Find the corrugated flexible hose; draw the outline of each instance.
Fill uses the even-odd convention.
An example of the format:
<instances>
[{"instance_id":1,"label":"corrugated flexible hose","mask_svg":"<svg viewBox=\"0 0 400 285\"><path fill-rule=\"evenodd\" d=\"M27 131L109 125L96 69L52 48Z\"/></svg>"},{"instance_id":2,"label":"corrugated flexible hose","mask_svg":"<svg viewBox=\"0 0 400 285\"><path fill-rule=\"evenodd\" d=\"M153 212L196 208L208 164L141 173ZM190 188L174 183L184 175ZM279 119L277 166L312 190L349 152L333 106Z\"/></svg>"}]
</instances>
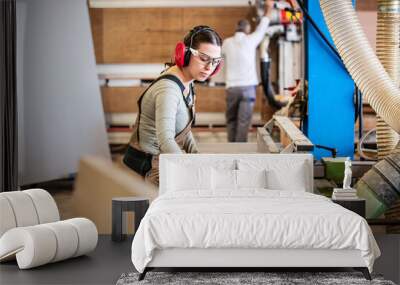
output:
<instances>
[{"instance_id":1,"label":"corrugated flexible hose","mask_svg":"<svg viewBox=\"0 0 400 285\"><path fill-rule=\"evenodd\" d=\"M389 126L398 133L400 133L400 91L386 71L371 47L359 22L352 4L350 0L320 0L321 7L326 22L331 35L339 53L346 67L354 81L363 94L364 97L378 115L382 117Z\"/></svg>"},{"instance_id":2,"label":"corrugated flexible hose","mask_svg":"<svg viewBox=\"0 0 400 285\"><path fill-rule=\"evenodd\" d=\"M376 51L377 56L388 74L398 87L399 81L400 57L400 0L378 0L377 30ZM390 127L386 123L379 115L377 118L377 133L378 159L382 159L391 153L392 153L399 140L399 135Z\"/></svg>"},{"instance_id":3,"label":"corrugated flexible hose","mask_svg":"<svg viewBox=\"0 0 400 285\"><path fill-rule=\"evenodd\" d=\"M391 33L394 37L379 36L377 45L378 57L373 51L362 29L350 0L320 0L320 5L329 30L338 51L346 67L354 81L363 94L365 99L382 119L398 134L400 133L400 91L397 84L394 80L396 76L390 71L392 67L398 72L398 65L389 58L395 58L398 51L394 51L386 45L392 46L391 38L399 37L397 27L393 31L387 27L392 25L391 21L394 15L400 13L400 0L383 0L379 2L381 15L377 33ZM372 218L380 216L399 201L400 193L400 162L400 153L394 153L378 163L362 177L357 185L358 195L367 199L367 217ZM388 146L393 147L394 141L390 138L386 138L384 133L384 137ZM392 17L384 20L382 25L382 18L387 16L389 13ZM379 61L378 56L382 60L383 64ZM396 151L400 150L398 144Z\"/></svg>"}]
</instances>

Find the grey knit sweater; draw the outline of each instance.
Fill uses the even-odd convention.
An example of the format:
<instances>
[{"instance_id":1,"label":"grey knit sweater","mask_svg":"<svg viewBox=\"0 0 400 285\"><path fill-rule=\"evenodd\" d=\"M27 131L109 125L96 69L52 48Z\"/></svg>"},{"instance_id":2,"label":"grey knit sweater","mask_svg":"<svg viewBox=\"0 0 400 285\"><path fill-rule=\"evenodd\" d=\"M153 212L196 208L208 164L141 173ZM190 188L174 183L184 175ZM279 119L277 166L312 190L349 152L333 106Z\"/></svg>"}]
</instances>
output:
<instances>
[{"instance_id":1,"label":"grey knit sweater","mask_svg":"<svg viewBox=\"0 0 400 285\"><path fill-rule=\"evenodd\" d=\"M166 79L161 79L149 88L142 99L141 106L141 114L139 128L139 144L143 151L156 155L163 153L182 153L182 151L173 138L182 131L191 119L191 115L185 103L180 87L173 81ZM190 153L197 153L198 151L191 131L184 147L185 152ZM188 101L193 102L191 93Z\"/></svg>"}]
</instances>

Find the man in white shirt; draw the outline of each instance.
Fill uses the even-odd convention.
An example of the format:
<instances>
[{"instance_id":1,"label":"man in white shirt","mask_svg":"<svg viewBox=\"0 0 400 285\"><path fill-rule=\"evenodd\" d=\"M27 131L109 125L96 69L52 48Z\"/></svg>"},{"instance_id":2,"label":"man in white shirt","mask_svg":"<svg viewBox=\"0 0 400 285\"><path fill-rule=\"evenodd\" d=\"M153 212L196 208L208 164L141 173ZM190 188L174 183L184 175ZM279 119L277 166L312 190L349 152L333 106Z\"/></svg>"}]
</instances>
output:
<instances>
[{"instance_id":1,"label":"man in white shirt","mask_svg":"<svg viewBox=\"0 0 400 285\"><path fill-rule=\"evenodd\" d=\"M246 142L251 121L256 95L256 87L259 83L257 75L256 62L256 49L263 39L267 31L270 22L269 18L273 5L273 0L267 0L265 4L265 13L255 31L250 34L251 28L250 23L246 20L239 20L234 36L226 39L223 43L222 48L222 53L225 59L225 74L227 109L226 114L228 137L228 142Z\"/></svg>"}]
</instances>

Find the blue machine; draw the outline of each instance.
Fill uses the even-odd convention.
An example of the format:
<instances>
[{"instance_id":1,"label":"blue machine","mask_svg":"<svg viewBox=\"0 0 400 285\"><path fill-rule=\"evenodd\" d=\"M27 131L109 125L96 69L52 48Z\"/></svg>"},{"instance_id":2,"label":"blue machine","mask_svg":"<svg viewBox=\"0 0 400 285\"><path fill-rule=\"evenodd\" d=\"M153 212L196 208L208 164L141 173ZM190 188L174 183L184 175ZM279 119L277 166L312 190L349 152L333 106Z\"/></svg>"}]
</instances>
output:
<instances>
[{"instance_id":1,"label":"blue machine","mask_svg":"<svg viewBox=\"0 0 400 285\"><path fill-rule=\"evenodd\" d=\"M309 21L305 21L305 50L306 56L305 60L306 68L305 75L308 86L308 113L305 120L303 132L311 140L314 145L321 145L329 147L336 148L338 156L349 156L352 160L354 151L354 127L355 117L354 94L354 83L341 61L323 40ZM317 0L310 0L305 3L309 14L322 32L334 46ZM324 149L314 148L314 155L315 159L319 159L322 157L332 156L330 152Z\"/></svg>"}]
</instances>

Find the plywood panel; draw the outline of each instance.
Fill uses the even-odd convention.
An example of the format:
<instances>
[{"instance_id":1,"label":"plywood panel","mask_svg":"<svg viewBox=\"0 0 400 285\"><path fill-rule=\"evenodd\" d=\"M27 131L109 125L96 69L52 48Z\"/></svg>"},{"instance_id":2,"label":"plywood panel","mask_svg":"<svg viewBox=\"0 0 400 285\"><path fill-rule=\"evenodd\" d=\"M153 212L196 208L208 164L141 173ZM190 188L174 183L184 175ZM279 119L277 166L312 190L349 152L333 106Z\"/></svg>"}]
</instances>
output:
<instances>
[{"instance_id":1,"label":"plywood panel","mask_svg":"<svg viewBox=\"0 0 400 285\"><path fill-rule=\"evenodd\" d=\"M102 87L101 89L103 104L103 108L105 113L109 113L116 112L114 113L137 112L138 110L137 105L137 101L146 88L144 87Z\"/></svg>"},{"instance_id":2,"label":"plywood panel","mask_svg":"<svg viewBox=\"0 0 400 285\"><path fill-rule=\"evenodd\" d=\"M104 112L109 113L113 113L138 112L137 104L137 100L144 91L146 87L102 87L101 91L102 95ZM221 87L214 87L196 86L196 112L220 112L224 113L226 110L226 97L225 88ZM260 112L262 104L263 93L260 86L257 90L257 97L254 112Z\"/></svg>"},{"instance_id":3,"label":"plywood panel","mask_svg":"<svg viewBox=\"0 0 400 285\"><path fill-rule=\"evenodd\" d=\"M175 48L176 42L178 42L181 37L181 33L171 32L132 32L129 37L124 38L121 34L109 35L105 34L105 38L113 38L113 41L106 41L103 46L104 54L103 59L104 57L103 63L150 63L169 62Z\"/></svg>"},{"instance_id":4,"label":"plywood panel","mask_svg":"<svg viewBox=\"0 0 400 285\"><path fill-rule=\"evenodd\" d=\"M184 30L189 31L193 27L199 25L207 25L215 29L223 39L224 38L234 35L236 25L239 20L247 17L250 12L250 8L238 7L219 7L217 8L207 8L185 9L183 11L183 24Z\"/></svg>"},{"instance_id":5,"label":"plywood panel","mask_svg":"<svg viewBox=\"0 0 400 285\"><path fill-rule=\"evenodd\" d=\"M104 63L124 63L141 62L148 63L169 61L173 50L177 41L182 37L182 8L176 8L168 9L156 8L154 9L104 9L103 14L104 27L103 32L103 43Z\"/></svg>"},{"instance_id":6,"label":"plywood panel","mask_svg":"<svg viewBox=\"0 0 400 285\"><path fill-rule=\"evenodd\" d=\"M89 9L91 26L91 30L93 41L93 43L95 50L96 61L99 63L99 62L103 62L103 22L104 24L103 17L103 9Z\"/></svg>"},{"instance_id":7,"label":"plywood panel","mask_svg":"<svg viewBox=\"0 0 400 285\"><path fill-rule=\"evenodd\" d=\"M225 112L226 108L225 95L225 89L222 87L212 87L196 86L195 90L196 94L196 112Z\"/></svg>"},{"instance_id":8,"label":"plywood panel","mask_svg":"<svg viewBox=\"0 0 400 285\"><path fill-rule=\"evenodd\" d=\"M97 63L151 63L168 62L171 60L174 49L177 42L182 40L187 32L196 25L208 25L216 29L223 38L233 35L236 24L238 20L247 16L250 12L250 8L238 7L210 7L206 8L138 8L116 9L90 9L90 13Z\"/></svg>"},{"instance_id":9,"label":"plywood panel","mask_svg":"<svg viewBox=\"0 0 400 285\"><path fill-rule=\"evenodd\" d=\"M130 9L99 9L103 11L105 24L109 26L106 28L115 31L119 29L127 29L130 31L182 31L182 8L132 8Z\"/></svg>"}]
</instances>

